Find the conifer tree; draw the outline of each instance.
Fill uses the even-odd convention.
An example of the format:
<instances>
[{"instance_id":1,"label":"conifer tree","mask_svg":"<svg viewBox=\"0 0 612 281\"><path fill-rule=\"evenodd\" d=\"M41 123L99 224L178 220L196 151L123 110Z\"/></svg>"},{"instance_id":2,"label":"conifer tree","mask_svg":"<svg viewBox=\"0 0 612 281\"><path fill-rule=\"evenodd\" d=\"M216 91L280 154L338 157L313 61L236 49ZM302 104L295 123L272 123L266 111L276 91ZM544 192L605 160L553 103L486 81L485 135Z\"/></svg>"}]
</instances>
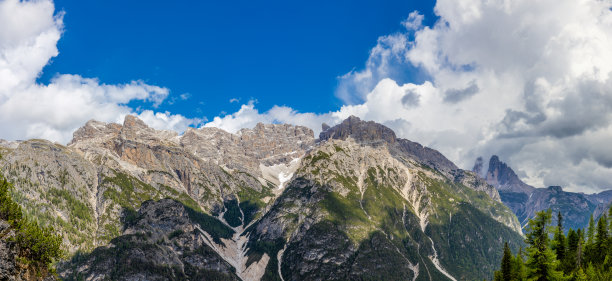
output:
<instances>
[{"instance_id":1,"label":"conifer tree","mask_svg":"<svg viewBox=\"0 0 612 281\"><path fill-rule=\"evenodd\" d=\"M558 262L555 258L555 254L549 247L549 234L547 230L548 225L551 219L551 212L549 210L537 212L535 217L529 220L529 224L526 237L526 242L529 246L527 248L528 258L527 263L528 269L528 279L531 280L545 281L550 280L558 280L562 278L562 273L556 270L558 266Z\"/></svg>"},{"instance_id":2,"label":"conifer tree","mask_svg":"<svg viewBox=\"0 0 612 281\"><path fill-rule=\"evenodd\" d=\"M579 268L578 271L573 274L573 276L572 280L579 281L586 281L588 280L587 277L582 268Z\"/></svg>"},{"instance_id":3,"label":"conifer tree","mask_svg":"<svg viewBox=\"0 0 612 281\"><path fill-rule=\"evenodd\" d=\"M587 236L586 245L590 245L594 242L595 226L593 216L591 213L587 230Z\"/></svg>"},{"instance_id":4,"label":"conifer tree","mask_svg":"<svg viewBox=\"0 0 612 281\"><path fill-rule=\"evenodd\" d=\"M512 254L507 242L505 242L504 247L504 251L501 264L501 280L504 281L511 281L512 277Z\"/></svg>"},{"instance_id":5,"label":"conifer tree","mask_svg":"<svg viewBox=\"0 0 612 281\"><path fill-rule=\"evenodd\" d=\"M567 273L573 272L577 267L577 255L579 243L579 237L576 231L570 228L568 232L567 241L567 248L566 253L565 260L561 261L564 263L564 272Z\"/></svg>"},{"instance_id":6,"label":"conifer tree","mask_svg":"<svg viewBox=\"0 0 612 281\"><path fill-rule=\"evenodd\" d=\"M513 280L521 281L526 279L526 275L523 257L522 250L522 248L519 248L519 251L516 256L513 260L514 261L512 279Z\"/></svg>"},{"instance_id":7,"label":"conifer tree","mask_svg":"<svg viewBox=\"0 0 612 281\"><path fill-rule=\"evenodd\" d=\"M609 242L608 239L608 225L606 215L602 215L598 221L597 228L594 245L594 252L592 256L594 264L603 264L605 258L608 251L607 247Z\"/></svg>"},{"instance_id":8,"label":"conifer tree","mask_svg":"<svg viewBox=\"0 0 612 281\"><path fill-rule=\"evenodd\" d=\"M552 247L556 254L558 260L563 261L565 258L566 249L566 245L565 238L563 230L562 221L563 220L562 215L558 211L557 218L557 226L555 230L553 243Z\"/></svg>"},{"instance_id":9,"label":"conifer tree","mask_svg":"<svg viewBox=\"0 0 612 281\"><path fill-rule=\"evenodd\" d=\"M583 249L585 254L584 257L586 261L587 262L591 262L593 259L593 250L595 238L595 223L593 217L593 215L591 214L586 234L586 242Z\"/></svg>"},{"instance_id":10,"label":"conifer tree","mask_svg":"<svg viewBox=\"0 0 612 281\"><path fill-rule=\"evenodd\" d=\"M577 252L576 255L576 264L577 268L580 268L584 266L584 252L585 242L584 233L582 229L578 229L577 233L579 241Z\"/></svg>"},{"instance_id":11,"label":"conifer tree","mask_svg":"<svg viewBox=\"0 0 612 281\"><path fill-rule=\"evenodd\" d=\"M612 235L612 205L611 205L608 211L609 228L609 231Z\"/></svg>"},{"instance_id":12,"label":"conifer tree","mask_svg":"<svg viewBox=\"0 0 612 281\"><path fill-rule=\"evenodd\" d=\"M504 245L504 254L502 260L501 269L494 274L495 280L524 280L535 281L564 280L612 281L612 234L609 230L610 226L609 217L604 214L595 224L591 219L590 228L574 230L570 228L566 238L562 232L562 217L558 214L558 223L556 227L549 227L551 215L550 210L536 213L535 217L529 220L529 224L526 230L527 256L527 261L523 264L522 253L522 248L514 258L507 244ZM548 241L553 233L553 239ZM560 254L554 254L561 250Z\"/></svg>"}]
</instances>

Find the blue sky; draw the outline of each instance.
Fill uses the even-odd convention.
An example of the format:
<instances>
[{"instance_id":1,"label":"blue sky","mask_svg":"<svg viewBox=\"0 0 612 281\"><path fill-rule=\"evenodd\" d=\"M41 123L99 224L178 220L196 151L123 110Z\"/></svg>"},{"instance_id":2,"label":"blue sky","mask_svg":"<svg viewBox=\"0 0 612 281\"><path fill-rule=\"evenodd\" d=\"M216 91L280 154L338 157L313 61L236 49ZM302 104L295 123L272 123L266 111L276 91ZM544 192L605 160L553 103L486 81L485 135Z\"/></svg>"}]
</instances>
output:
<instances>
[{"instance_id":1,"label":"blue sky","mask_svg":"<svg viewBox=\"0 0 612 281\"><path fill-rule=\"evenodd\" d=\"M120 1L0 0L0 138L10 140L41 138L68 144L74 131L90 119L121 123L127 114L136 115L153 128L183 132L187 127L213 126L232 132L255 126L258 122L300 125L312 128L316 137L323 122L333 126L351 115L385 124L400 136L438 150L462 168L471 169L476 157L497 154L527 183L539 187L558 185L568 190L590 192L612 188L612 51L612 0L479 0L377 1Z\"/></svg>"},{"instance_id":2,"label":"blue sky","mask_svg":"<svg viewBox=\"0 0 612 281\"><path fill-rule=\"evenodd\" d=\"M157 108L193 118L210 118L239 110L240 105L252 99L257 100L257 107L265 110L275 105L286 105L302 112L327 112L338 109L343 103L334 95L338 82L338 77L354 69L362 69L371 48L376 45L378 36L401 31L401 23L413 10L418 10L425 15L425 25L434 23L433 1L179 1L76 1L55 0L56 10L64 10L64 33L58 43L59 53L44 69L39 82L48 83L51 78L59 73L79 74L85 77L97 77L101 83L114 84L138 80L170 89L170 97ZM132 106L148 106L140 101L132 101ZM190 95L186 101L180 98L181 94ZM419 79L408 74L403 79ZM238 99L235 103L228 102L233 98Z\"/></svg>"}]
</instances>

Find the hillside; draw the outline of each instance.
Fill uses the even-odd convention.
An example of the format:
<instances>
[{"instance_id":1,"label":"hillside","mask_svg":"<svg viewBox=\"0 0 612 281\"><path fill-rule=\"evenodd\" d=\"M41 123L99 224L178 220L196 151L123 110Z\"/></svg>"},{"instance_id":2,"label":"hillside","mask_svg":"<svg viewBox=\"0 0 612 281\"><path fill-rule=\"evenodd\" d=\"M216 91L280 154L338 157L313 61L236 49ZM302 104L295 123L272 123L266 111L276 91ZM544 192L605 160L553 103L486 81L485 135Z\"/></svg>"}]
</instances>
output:
<instances>
[{"instance_id":1,"label":"hillside","mask_svg":"<svg viewBox=\"0 0 612 281\"><path fill-rule=\"evenodd\" d=\"M228 280L320 280L364 278L408 280L471 280L491 277L505 240L516 250L522 243L520 225L511 210L502 204L497 190L472 172L459 169L439 152L408 140L397 138L394 132L385 126L351 117L335 127L327 128L316 141L311 130L300 126L262 124L233 134L214 128L190 129L182 135L151 129L135 117L128 116L122 125L91 121L76 132L68 147L42 140L31 140L14 143L4 142L0 167L17 188L13 195L30 217L37 218L40 223L53 226L63 235L65 248L73 258L60 267L62 276L76 278L145 279L183 279L210 273ZM146 269L130 263L147 264Z\"/></svg>"},{"instance_id":2,"label":"hillside","mask_svg":"<svg viewBox=\"0 0 612 281\"><path fill-rule=\"evenodd\" d=\"M550 209L555 213L560 212L565 220L564 227L566 232L569 228L578 229L587 227L591 213L596 219L609 209L612 199L612 191L605 191L595 194L588 194L569 192L565 191L559 186L552 186L545 188L536 188L522 182L513 170L503 162L496 156L494 155L490 158L487 170L483 170L483 162L481 157L476 162L473 171L485 178L488 183L496 187L504 204L511 208L518 218L521 223L522 227L525 227L530 219L534 218L538 211L543 211ZM553 222L557 219L553 216Z\"/></svg>"}]
</instances>

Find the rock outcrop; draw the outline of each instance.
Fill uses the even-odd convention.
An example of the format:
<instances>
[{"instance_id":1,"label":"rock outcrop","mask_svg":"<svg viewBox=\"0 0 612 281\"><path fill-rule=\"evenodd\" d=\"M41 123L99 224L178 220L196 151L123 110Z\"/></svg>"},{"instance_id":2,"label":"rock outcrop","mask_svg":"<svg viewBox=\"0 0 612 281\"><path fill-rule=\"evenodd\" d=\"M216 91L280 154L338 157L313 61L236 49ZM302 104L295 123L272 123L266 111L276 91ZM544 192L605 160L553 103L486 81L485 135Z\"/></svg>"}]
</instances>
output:
<instances>
[{"instance_id":1,"label":"rock outcrop","mask_svg":"<svg viewBox=\"0 0 612 281\"><path fill-rule=\"evenodd\" d=\"M586 195L581 193L566 192L559 186L552 186L545 188L535 188L524 183L508 165L500 160L498 156L494 155L489 160L488 168L486 172L481 170L483 160L478 158L474 167L474 172L484 177L488 183L494 186L498 189L502 202L512 209L520 221L522 226L525 227L530 219L534 217L536 212L544 210L551 209L554 213L561 212L564 219L564 227L566 231L570 228L585 228L592 213L596 218L606 211L612 199L612 192L607 191L597 194ZM556 216L553 216L553 220L556 220Z\"/></svg>"},{"instance_id":2,"label":"rock outcrop","mask_svg":"<svg viewBox=\"0 0 612 281\"><path fill-rule=\"evenodd\" d=\"M1 170L17 186L16 199L31 215L61 231L68 252L75 257L61 267L61 274L68 279L115 280L199 279L205 275L221 280L324 280L347 279L426 280L468 280L490 278L502 253L490 250L501 248L506 240L516 250L522 242L520 226L512 211L502 204L496 189L472 172L459 169L439 152L396 136L392 130L382 125L352 117L323 131L316 143L312 131L304 127L279 124L269 125L259 124L252 129L244 129L234 134L215 128L188 129L183 135L152 129L136 117L127 116L122 125L90 121L77 131L68 146L37 140L22 141L18 146L2 146ZM75 255L77 249L89 254Z\"/></svg>"},{"instance_id":3,"label":"rock outcrop","mask_svg":"<svg viewBox=\"0 0 612 281\"><path fill-rule=\"evenodd\" d=\"M236 275L232 266L214 251L208 244L207 238L202 232L200 223L205 224L204 220L215 220L211 218L199 219L192 211L179 202L171 199L166 199L158 201L145 201L138 212L125 222L125 227L121 235L111 240L110 245L98 248L89 254L78 255L69 263L65 263L61 269L63 280L70 280L141 280L240 280ZM223 225L219 222L217 226L223 231L231 232L230 228Z\"/></svg>"}]
</instances>

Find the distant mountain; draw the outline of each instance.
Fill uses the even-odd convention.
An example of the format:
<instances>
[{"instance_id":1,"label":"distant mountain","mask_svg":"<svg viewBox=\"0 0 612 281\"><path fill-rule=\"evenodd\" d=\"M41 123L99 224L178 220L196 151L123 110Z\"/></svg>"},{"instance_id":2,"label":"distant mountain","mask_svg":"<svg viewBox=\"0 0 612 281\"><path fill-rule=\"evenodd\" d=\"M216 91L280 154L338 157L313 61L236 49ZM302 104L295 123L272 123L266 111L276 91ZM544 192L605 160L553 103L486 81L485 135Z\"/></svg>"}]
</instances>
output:
<instances>
[{"instance_id":1,"label":"distant mountain","mask_svg":"<svg viewBox=\"0 0 612 281\"><path fill-rule=\"evenodd\" d=\"M188 129L183 135L152 129L133 116L127 116L123 124L108 124L92 120L74 133L74 138L67 147L42 140L0 143L0 170L17 188L13 196L32 218L61 230L70 259L60 264L60 275L68 280L178 280L208 277L217 280L330 280L363 279L392 280L470 280L491 278L506 240L515 251L522 243L520 224L511 210L502 203L498 191L471 171L462 170L437 151L398 137L386 126L352 117L333 127L326 127L316 141L310 128L280 124L270 125L261 124L234 134L215 128Z\"/></svg>"},{"instance_id":2,"label":"distant mountain","mask_svg":"<svg viewBox=\"0 0 612 281\"><path fill-rule=\"evenodd\" d=\"M558 186L552 186L545 188L535 188L522 182L511 168L501 161L498 156L493 155L488 162L488 169L484 171L484 165L482 157L477 159L473 169L475 173L480 175L490 184L496 187L501 197L502 202L512 209L520 221L522 226L525 227L529 219L535 216L536 211L546 210L550 208L554 213L561 212L564 219L564 225L566 232L570 227L574 229L587 227L591 213L594 214L595 218L599 217L602 213L607 211L612 200L612 190L594 194L575 193L563 191L562 187Z\"/></svg>"}]
</instances>

